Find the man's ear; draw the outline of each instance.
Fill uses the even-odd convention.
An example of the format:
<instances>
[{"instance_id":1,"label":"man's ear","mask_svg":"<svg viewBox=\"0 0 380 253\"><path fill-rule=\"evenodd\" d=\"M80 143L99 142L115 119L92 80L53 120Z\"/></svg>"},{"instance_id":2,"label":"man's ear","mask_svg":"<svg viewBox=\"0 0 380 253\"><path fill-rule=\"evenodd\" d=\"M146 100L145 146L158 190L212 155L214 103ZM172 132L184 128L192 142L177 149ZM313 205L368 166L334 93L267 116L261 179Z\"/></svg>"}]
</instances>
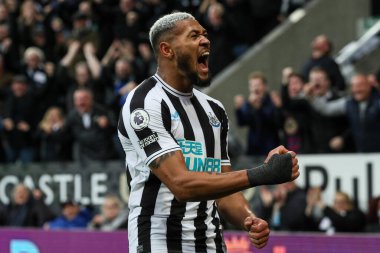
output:
<instances>
[{"instance_id":1,"label":"man's ear","mask_svg":"<svg viewBox=\"0 0 380 253\"><path fill-rule=\"evenodd\" d=\"M165 42L161 42L159 45L159 48L161 53L163 57L171 59L172 57L173 59L174 54L172 49L169 44L170 43Z\"/></svg>"}]
</instances>

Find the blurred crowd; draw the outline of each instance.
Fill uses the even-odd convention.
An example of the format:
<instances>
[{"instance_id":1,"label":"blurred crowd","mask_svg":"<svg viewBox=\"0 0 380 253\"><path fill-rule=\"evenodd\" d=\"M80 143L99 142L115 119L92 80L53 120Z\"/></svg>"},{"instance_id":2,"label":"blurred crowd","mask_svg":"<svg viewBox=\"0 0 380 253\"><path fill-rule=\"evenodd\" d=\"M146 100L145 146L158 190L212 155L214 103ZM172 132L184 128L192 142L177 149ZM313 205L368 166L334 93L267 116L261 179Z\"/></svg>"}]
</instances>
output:
<instances>
[{"instance_id":1,"label":"blurred crowd","mask_svg":"<svg viewBox=\"0 0 380 253\"><path fill-rule=\"evenodd\" d=\"M273 148L281 144L300 154L316 153L380 152L380 88L380 70L376 73L356 73L347 83L343 77L337 64L331 55L332 43L326 35L318 35L311 44L311 56L299 70L289 67L284 67L282 75L282 82L280 91L274 90L269 90L267 80L264 74L259 72L252 73L248 78L248 96L236 95L234 99L236 117L239 126L245 126L249 128L247 139L247 147L246 154L251 155L265 155Z\"/></svg>"},{"instance_id":2,"label":"blurred crowd","mask_svg":"<svg viewBox=\"0 0 380 253\"><path fill-rule=\"evenodd\" d=\"M106 195L100 207L86 206L71 200L66 201L60 204L60 209L58 213L50 207L45 204L43 200L44 197L39 189L30 190L26 185L21 183L14 186L12 191L10 203L6 205L0 205L0 226L15 227L29 227L42 228L48 230L66 230L81 229L103 231L125 230L128 226L128 216L129 210L120 199L119 197L111 193Z\"/></svg>"},{"instance_id":3,"label":"blurred crowd","mask_svg":"<svg viewBox=\"0 0 380 253\"><path fill-rule=\"evenodd\" d=\"M171 0L167 1L155 0L87 0L83 1L71 0L5 0L0 3L0 162L25 164L36 161L103 160L123 158L124 154L116 137L116 120L120 109L129 92L139 83L156 71L156 64L147 35L149 28L158 17L176 10L191 12L208 31L210 38L213 42L213 54L210 59L211 71L216 74L279 23L294 10L306 4L309 0L278 0L274 1L250 0L191 0L183 1Z\"/></svg>"},{"instance_id":4,"label":"blurred crowd","mask_svg":"<svg viewBox=\"0 0 380 253\"><path fill-rule=\"evenodd\" d=\"M346 193L340 191L336 192L332 203L326 203L322 189L318 187L314 187L310 188L306 191L302 189L294 182L289 182L274 187L264 186L259 187L257 197L254 206L256 215L268 221L272 229L279 231L307 231L322 232L330 235L343 232L363 232L376 233L380 232L380 197L373 198L369 202L367 211L365 212L358 208L358 204Z\"/></svg>"},{"instance_id":5,"label":"blurred crowd","mask_svg":"<svg viewBox=\"0 0 380 253\"><path fill-rule=\"evenodd\" d=\"M262 186L258 188L256 196L251 204L256 215L268 221L272 229L278 231L311 231L332 234L342 232L361 232L376 233L380 232L380 196L374 198L369 201L368 210L365 212L361 211L346 192L336 192L333 203L326 203L323 197L323 191L317 187L311 188L305 191L297 186L295 182L291 182L274 186ZM128 226L128 216L129 210L116 194L106 194L100 207L84 206L77 202L68 200L60 204L60 209L58 213L43 202L44 197L40 190L36 189L31 190L21 183L14 186L12 191L10 203L6 205L0 205L0 226L15 227L29 227L42 228L46 230L73 230L78 229L96 231L105 231L126 230ZM232 228L229 224L225 224L227 228Z\"/></svg>"},{"instance_id":6,"label":"blurred crowd","mask_svg":"<svg viewBox=\"0 0 380 253\"><path fill-rule=\"evenodd\" d=\"M117 116L129 92L143 80L156 71L156 63L148 39L149 28L158 17L176 10L191 12L207 30L212 43L213 53L210 57L211 73L216 74L243 53L296 9L306 4L309 0L182 0L95 0L87 1L65 0L0 0L0 163L17 163L122 159L124 155L116 135ZM234 102L238 125L249 127L246 154L264 156L273 148L281 144L299 153L380 152L380 73L355 74L349 82L345 80L331 55L332 43L325 35L314 38L310 57L301 68L287 67L283 69L281 90L271 91L264 73L254 72L248 78L248 96L236 95ZM334 203L325 203L322 190L317 188L302 190L293 182L270 188L260 186L256 211L259 216L268 220L273 228L278 230L340 232L380 232L380 196L370 201L367 214L359 210L346 193L337 191ZM44 204L41 192L37 189L31 191L21 183L13 189L11 203L0 207L0 226L41 227L48 229L83 229L108 231L127 228L128 210L116 195L107 195L100 209L85 207L73 201L62 202L60 213L56 213Z\"/></svg>"}]
</instances>

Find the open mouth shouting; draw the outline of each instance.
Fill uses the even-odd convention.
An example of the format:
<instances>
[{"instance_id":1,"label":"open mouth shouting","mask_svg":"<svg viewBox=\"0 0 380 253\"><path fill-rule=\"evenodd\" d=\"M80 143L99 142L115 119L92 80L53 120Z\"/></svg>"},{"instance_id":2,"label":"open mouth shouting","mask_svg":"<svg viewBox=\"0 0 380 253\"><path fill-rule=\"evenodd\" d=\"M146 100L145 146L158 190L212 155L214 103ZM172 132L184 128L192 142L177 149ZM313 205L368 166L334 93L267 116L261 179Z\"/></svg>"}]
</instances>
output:
<instances>
[{"instance_id":1,"label":"open mouth shouting","mask_svg":"<svg viewBox=\"0 0 380 253\"><path fill-rule=\"evenodd\" d=\"M205 52L204 52L198 57L197 62L198 70L200 74L205 74L207 75L209 71L208 64L209 58L209 54L211 54L207 51Z\"/></svg>"}]
</instances>

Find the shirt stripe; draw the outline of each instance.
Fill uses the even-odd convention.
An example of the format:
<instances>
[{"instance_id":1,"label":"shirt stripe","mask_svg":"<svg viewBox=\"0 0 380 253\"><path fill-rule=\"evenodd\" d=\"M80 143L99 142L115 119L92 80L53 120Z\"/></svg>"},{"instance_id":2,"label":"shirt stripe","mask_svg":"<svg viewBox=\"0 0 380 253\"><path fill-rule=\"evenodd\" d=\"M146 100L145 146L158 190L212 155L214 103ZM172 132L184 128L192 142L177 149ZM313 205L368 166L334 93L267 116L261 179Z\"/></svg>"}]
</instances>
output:
<instances>
[{"instance_id":1,"label":"shirt stripe","mask_svg":"<svg viewBox=\"0 0 380 253\"><path fill-rule=\"evenodd\" d=\"M229 127L228 124L228 119L226 114L223 108L221 107L216 103L212 101L208 100L209 103L216 116L221 124L221 137L220 135L221 143L221 154L222 160L229 160L228 153L228 149L227 136Z\"/></svg>"},{"instance_id":2,"label":"shirt stripe","mask_svg":"<svg viewBox=\"0 0 380 253\"><path fill-rule=\"evenodd\" d=\"M223 247L223 239L221 234L220 225L220 219L216 216L217 214L217 208L215 203L214 203L211 217L212 215L213 220L212 222L215 227L215 232L216 236L214 240L216 248L216 252L218 253L222 253L224 252Z\"/></svg>"},{"instance_id":3,"label":"shirt stripe","mask_svg":"<svg viewBox=\"0 0 380 253\"><path fill-rule=\"evenodd\" d=\"M141 204L141 212L138 218L138 239L139 247L143 246L142 247L142 252L151 252L151 216L153 215L159 189L161 185L161 181L152 173L151 173L147 182L144 188L142 196L140 206Z\"/></svg>"},{"instance_id":4,"label":"shirt stripe","mask_svg":"<svg viewBox=\"0 0 380 253\"><path fill-rule=\"evenodd\" d=\"M155 86L156 82L155 78L150 78L139 85L134 94L130 104L130 112L132 112L137 109L142 109L144 108L145 98L149 91ZM159 142L154 142L154 143L144 146L144 150L147 156L149 156L154 153L162 149L158 143ZM135 130L136 135L137 135L140 140L144 140L143 139L153 135L153 131L148 127L145 128L141 130Z\"/></svg>"},{"instance_id":5,"label":"shirt stripe","mask_svg":"<svg viewBox=\"0 0 380 253\"><path fill-rule=\"evenodd\" d=\"M207 157L214 157L214 140L215 142L214 133L212 127L209 122L209 119L206 113L196 97L193 97L191 100L192 103L196 112L203 131L206 147L206 151ZM202 201L199 206L197 212L197 216L194 222L195 228L196 226L195 235L196 240L195 242L196 252L207 252L207 248L206 241L207 240L206 235L207 226L205 223L207 216L206 209L207 211L207 201Z\"/></svg>"},{"instance_id":6,"label":"shirt stripe","mask_svg":"<svg viewBox=\"0 0 380 253\"><path fill-rule=\"evenodd\" d=\"M182 251L182 225L181 223L186 211L186 203L177 201L174 197L171 203L171 208L169 217L167 220L167 228L168 226L167 235L167 241L168 251ZM184 131L184 135L185 139L190 140L195 140L194 132L191 126L190 121L185 110L182 105L178 97L173 96L170 92L166 92L175 109L179 114L179 116L183 124Z\"/></svg>"}]
</instances>

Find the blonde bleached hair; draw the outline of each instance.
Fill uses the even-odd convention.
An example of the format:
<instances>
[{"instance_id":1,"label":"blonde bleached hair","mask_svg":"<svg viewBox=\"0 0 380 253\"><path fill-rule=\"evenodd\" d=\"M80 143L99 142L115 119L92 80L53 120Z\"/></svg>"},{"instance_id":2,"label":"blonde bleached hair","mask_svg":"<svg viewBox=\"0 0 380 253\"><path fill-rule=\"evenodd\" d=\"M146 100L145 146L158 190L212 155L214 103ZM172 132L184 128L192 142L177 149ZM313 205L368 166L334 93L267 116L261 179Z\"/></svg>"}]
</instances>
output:
<instances>
[{"instance_id":1,"label":"blonde bleached hair","mask_svg":"<svg viewBox=\"0 0 380 253\"><path fill-rule=\"evenodd\" d=\"M155 54L157 55L158 47L160 40L163 36L164 35L170 32L177 24L180 21L188 19L192 19L195 20L194 16L188 13L184 12L173 12L175 13L168 14L162 17L155 22L150 29L149 34L149 40Z\"/></svg>"}]
</instances>

